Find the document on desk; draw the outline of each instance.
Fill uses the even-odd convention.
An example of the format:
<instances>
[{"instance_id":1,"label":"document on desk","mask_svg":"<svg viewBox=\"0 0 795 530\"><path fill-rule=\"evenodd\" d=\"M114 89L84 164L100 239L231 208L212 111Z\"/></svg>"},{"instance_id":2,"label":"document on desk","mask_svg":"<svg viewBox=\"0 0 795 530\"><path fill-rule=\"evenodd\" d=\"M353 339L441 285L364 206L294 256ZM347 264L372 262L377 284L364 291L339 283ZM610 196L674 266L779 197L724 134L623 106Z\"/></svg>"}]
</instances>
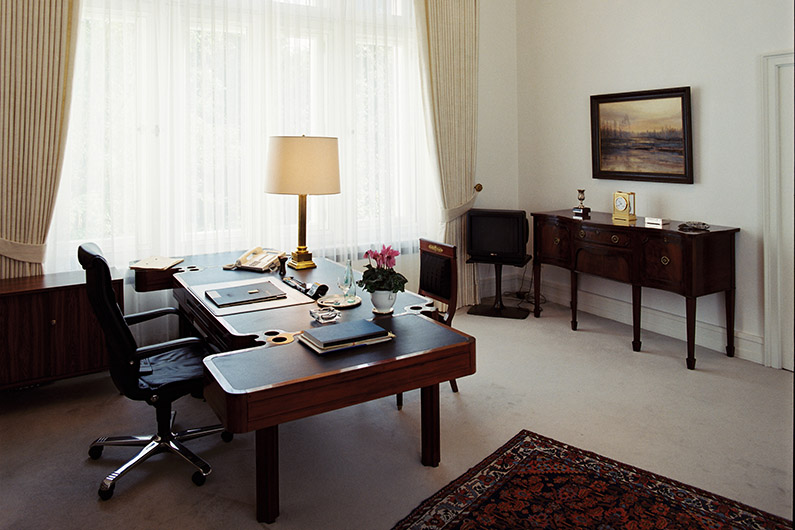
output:
<instances>
[{"instance_id":1,"label":"document on desk","mask_svg":"<svg viewBox=\"0 0 795 530\"><path fill-rule=\"evenodd\" d=\"M316 353L323 354L349 348L391 340L395 336L370 320L355 320L351 321L331 324L322 327L305 330L299 337L299 341L313 349Z\"/></svg>"},{"instance_id":2,"label":"document on desk","mask_svg":"<svg viewBox=\"0 0 795 530\"><path fill-rule=\"evenodd\" d=\"M212 303L204 304L217 316L223 316L247 312L259 311L281 307L304 304L310 304L315 302L313 299L296 290L281 286L273 286L285 293L285 297L265 301L249 303L224 307L218 307ZM193 286L188 287L196 297L207 301L208 292L219 291L225 289L246 286L255 286L262 283L263 279L248 279L246 280L241 280Z\"/></svg>"}]
</instances>

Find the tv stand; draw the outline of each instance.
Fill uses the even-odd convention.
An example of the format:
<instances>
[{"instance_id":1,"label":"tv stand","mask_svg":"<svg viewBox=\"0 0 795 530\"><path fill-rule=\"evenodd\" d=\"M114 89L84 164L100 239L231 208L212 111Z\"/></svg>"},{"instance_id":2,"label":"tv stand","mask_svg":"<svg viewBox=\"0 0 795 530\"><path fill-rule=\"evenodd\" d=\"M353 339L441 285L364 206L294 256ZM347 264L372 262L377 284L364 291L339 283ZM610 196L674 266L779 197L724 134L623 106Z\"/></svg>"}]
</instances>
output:
<instances>
[{"instance_id":1,"label":"tv stand","mask_svg":"<svg viewBox=\"0 0 795 530\"><path fill-rule=\"evenodd\" d=\"M520 267L525 266L531 259L531 255L526 255L522 260L513 262L469 258L466 263L493 263L495 267L496 288L496 292L493 305L483 304L477 304L471 307L467 312L469 314L484 316L518 319L525 319L529 314L531 310L518 307L507 307L503 304L502 297L502 283L501 278L503 265L510 265Z\"/></svg>"}]
</instances>

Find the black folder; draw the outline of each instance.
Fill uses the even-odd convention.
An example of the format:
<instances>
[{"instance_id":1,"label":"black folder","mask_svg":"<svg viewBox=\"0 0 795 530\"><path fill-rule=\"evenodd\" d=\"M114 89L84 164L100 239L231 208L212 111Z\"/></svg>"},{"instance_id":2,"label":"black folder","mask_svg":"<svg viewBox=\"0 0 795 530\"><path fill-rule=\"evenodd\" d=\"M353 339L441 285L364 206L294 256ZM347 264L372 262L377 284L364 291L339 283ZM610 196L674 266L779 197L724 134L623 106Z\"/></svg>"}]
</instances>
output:
<instances>
[{"instance_id":1,"label":"black folder","mask_svg":"<svg viewBox=\"0 0 795 530\"><path fill-rule=\"evenodd\" d=\"M322 327L305 330L299 335L299 340L309 346L318 353L323 353L366 344L372 344L389 340L393 337L388 331L369 320L356 320L353 321L331 324Z\"/></svg>"},{"instance_id":2,"label":"black folder","mask_svg":"<svg viewBox=\"0 0 795 530\"><path fill-rule=\"evenodd\" d=\"M256 283L220 289L210 290L206 290L206 296L220 308L238 305L280 299L287 298L286 293L281 290L269 281L265 281Z\"/></svg>"}]
</instances>

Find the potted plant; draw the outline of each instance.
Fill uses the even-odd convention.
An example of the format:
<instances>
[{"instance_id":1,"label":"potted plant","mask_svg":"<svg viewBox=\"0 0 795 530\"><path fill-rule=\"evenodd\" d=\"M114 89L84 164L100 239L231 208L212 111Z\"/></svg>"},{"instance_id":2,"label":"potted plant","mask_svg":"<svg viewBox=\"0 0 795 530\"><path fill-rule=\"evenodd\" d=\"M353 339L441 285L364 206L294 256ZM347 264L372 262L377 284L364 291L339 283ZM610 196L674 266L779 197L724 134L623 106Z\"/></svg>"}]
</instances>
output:
<instances>
[{"instance_id":1,"label":"potted plant","mask_svg":"<svg viewBox=\"0 0 795 530\"><path fill-rule=\"evenodd\" d=\"M405 285L408 281L405 276L395 270L396 258L400 253L389 246L382 245L381 251L369 250L363 256L369 259L361 278L356 284L371 294L371 300L374 307L373 311L377 313L391 313L398 292L405 290Z\"/></svg>"}]
</instances>

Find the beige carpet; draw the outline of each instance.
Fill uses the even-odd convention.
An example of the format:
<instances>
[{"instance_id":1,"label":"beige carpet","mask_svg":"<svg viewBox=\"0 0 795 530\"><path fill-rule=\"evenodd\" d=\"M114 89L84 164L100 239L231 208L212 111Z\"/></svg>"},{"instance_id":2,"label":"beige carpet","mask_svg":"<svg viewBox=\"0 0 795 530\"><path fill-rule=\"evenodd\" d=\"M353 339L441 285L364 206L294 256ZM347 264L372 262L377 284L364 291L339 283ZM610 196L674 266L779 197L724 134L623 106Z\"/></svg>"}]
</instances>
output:
<instances>
[{"instance_id":1,"label":"beige carpet","mask_svg":"<svg viewBox=\"0 0 795 530\"><path fill-rule=\"evenodd\" d=\"M632 352L630 327L581 313L579 332L570 331L568 310L547 304L541 319L512 320L456 314L456 327L477 337L478 372L459 381L460 393L454 395L446 384L441 389L442 464L437 468L424 468L419 461L419 392L407 392L405 410L398 412L391 397L283 425L280 429L281 514L273 529L388 529L416 505L496 449L519 430L527 429L792 519L793 419L793 374L697 348L698 370L685 370L683 342L644 332L642 353ZM155 425L152 408L120 397L104 373L25 390L0 392L0 529L109 527L114 528L260 528L254 517L253 434L239 436L229 445L214 437L187 442L190 447L210 462L214 470L203 487L195 487L189 479L194 469L173 455L159 455L121 479L110 502L101 502L95 493L102 478L132 455L133 449L108 448L98 462L87 458L87 446L97 436L151 432ZM200 401L186 397L176 403L178 427L215 423L213 413Z\"/></svg>"}]
</instances>

